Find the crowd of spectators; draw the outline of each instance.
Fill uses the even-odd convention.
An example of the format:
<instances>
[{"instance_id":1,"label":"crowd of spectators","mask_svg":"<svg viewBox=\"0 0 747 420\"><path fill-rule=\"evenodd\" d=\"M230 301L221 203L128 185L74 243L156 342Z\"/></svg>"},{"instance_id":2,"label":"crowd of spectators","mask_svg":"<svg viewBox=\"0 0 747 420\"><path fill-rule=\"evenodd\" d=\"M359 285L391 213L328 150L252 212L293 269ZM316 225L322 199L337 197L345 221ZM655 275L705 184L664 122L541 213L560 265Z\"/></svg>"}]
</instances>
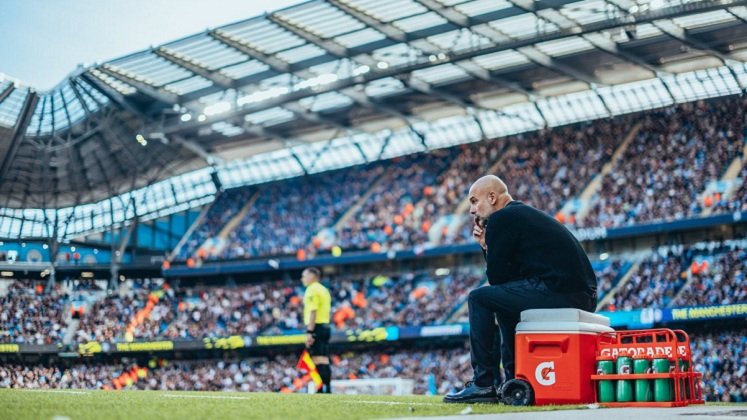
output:
<instances>
[{"instance_id":1,"label":"crowd of spectators","mask_svg":"<svg viewBox=\"0 0 747 420\"><path fill-rule=\"evenodd\" d=\"M239 225L229 236L229 245L219 257L228 259L280 255L292 255L313 245L313 237L323 229L331 227L361 196L369 185L385 171L385 164L374 164L361 167L351 168L282 181L263 186L258 199L241 221Z\"/></svg>"},{"instance_id":2,"label":"crowd of spectators","mask_svg":"<svg viewBox=\"0 0 747 420\"><path fill-rule=\"evenodd\" d=\"M616 260L606 264L594 267L595 274L597 278L597 296L599 300L602 300L617 284L617 283L624 274L623 271L626 267L626 263L621 260Z\"/></svg>"},{"instance_id":3,"label":"crowd of spectators","mask_svg":"<svg viewBox=\"0 0 747 420\"><path fill-rule=\"evenodd\" d=\"M729 194L722 194L719 192L712 194L713 209L713 213L719 213L724 212L731 213L739 211L747 211L747 156L743 156L744 165L734 181L738 183L738 186Z\"/></svg>"},{"instance_id":4,"label":"crowd of spectators","mask_svg":"<svg viewBox=\"0 0 747 420\"><path fill-rule=\"evenodd\" d=\"M636 270L622 286L616 290L610 301L602 310L629 310L654 307L661 308L668 306L679 290L686 283L688 265L690 258L690 253L682 247L669 248L654 250L651 255L641 261Z\"/></svg>"},{"instance_id":5,"label":"crowd of spectators","mask_svg":"<svg viewBox=\"0 0 747 420\"><path fill-rule=\"evenodd\" d=\"M143 324L154 326L137 328L133 338L199 339L205 337L221 337L237 335L273 334L302 330L303 288L299 281L289 280L229 287L208 287L172 289L154 308L149 319ZM484 275L477 266L444 271L440 276L428 271L389 276L381 275L362 278L340 278L328 282L332 297L332 323L339 329L373 328L394 325L430 325L444 322L470 290L478 284Z\"/></svg>"},{"instance_id":6,"label":"crowd of spectators","mask_svg":"<svg viewBox=\"0 0 747 420\"><path fill-rule=\"evenodd\" d=\"M270 358L181 361L160 361L130 383L130 389L154 390L275 392L285 390L305 392L307 388L298 382L303 373L296 368L297 355L280 355ZM468 347L460 347L422 350L395 349L338 354L331 356L333 378L340 379L396 378L414 379L416 394L443 394L462 387L471 375ZM747 329L691 334L691 343L695 370L703 373L702 387L706 401L747 402ZM69 367L55 366L7 364L0 365L0 388L55 389L105 389L111 387L112 381L131 368L132 364L121 361L117 363L81 363Z\"/></svg>"},{"instance_id":7,"label":"crowd of spectators","mask_svg":"<svg viewBox=\"0 0 747 420\"><path fill-rule=\"evenodd\" d=\"M747 329L743 328L739 330L730 330L700 335L691 333L691 347L693 351L694 369L703 373L703 391L706 401L717 402L747 402Z\"/></svg>"},{"instance_id":8,"label":"crowd of spectators","mask_svg":"<svg viewBox=\"0 0 747 420\"><path fill-rule=\"evenodd\" d=\"M238 214L256 192L256 188L251 187L246 188L230 189L219 193L215 200L211 205L202 221L191 234L179 251L178 259L183 261L191 257L196 257L199 249L207 240L218 235L220 231L232 218ZM204 255L199 257L206 259L212 257L213 253L206 250Z\"/></svg>"},{"instance_id":9,"label":"crowd of spectators","mask_svg":"<svg viewBox=\"0 0 747 420\"><path fill-rule=\"evenodd\" d=\"M747 260L747 249L743 246L736 246L728 251L700 261L694 260L689 269L692 279L688 287L684 289L674 302L674 306L688 306L719 305L743 302L747 302L747 282L745 278L747 271L745 264Z\"/></svg>"},{"instance_id":10,"label":"crowd of spectators","mask_svg":"<svg viewBox=\"0 0 747 420\"><path fill-rule=\"evenodd\" d=\"M611 172L605 176L597 198L581 225L589 227L614 227L654 221L679 219L696 216L702 212L703 205L698 198L710 181L718 181L733 159L741 155L744 144L744 110L747 105L747 98L733 98L682 104L643 114L642 128Z\"/></svg>"},{"instance_id":11,"label":"crowd of spectators","mask_svg":"<svg viewBox=\"0 0 747 420\"><path fill-rule=\"evenodd\" d=\"M339 232L338 245L345 249L366 249L374 246L373 250L402 249L427 242L429 229L435 221L436 205L428 202L435 193L435 186L439 175L448 169L450 164L458 154L458 148L438 149L426 154L408 156L396 159L389 164L382 180L374 188L371 194L356 213L347 221Z\"/></svg>"},{"instance_id":12,"label":"crowd of spectators","mask_svg":"<svg viewBox=\"0 0 747 420\"><path fill-rule=\"evenodd\" d=\"M168 317L168 308L174 291L164 287L164 279L140 279L128 281L117 290L109 292L106 296L95 301L90 307L81 314L75 337L77 342L98 341L121 341L128 338L149 337L159 335L162 327L162 317ZM153 306L140 322L135 322L137 315L147 307L149 301L153 301ZM131 337L127 337L128 328L132 323ZM153 293L158 293L158 300L151 297Z\"/></svg>"},{"instance_id":13,"label":"crowd of spectators","mask_svg":"<svg viewBox=\"0 0 747 420\"><path fill-rule=\"evenodd\" d=\"M51 291L45 291L45 285L39 282L21 281L15 281L9 284L5 295L0 295L0 343L51 344L61 342L65 335L67 324L65 311L68 303L68 295L57 284Z\"/></svg>"}]
</instances>

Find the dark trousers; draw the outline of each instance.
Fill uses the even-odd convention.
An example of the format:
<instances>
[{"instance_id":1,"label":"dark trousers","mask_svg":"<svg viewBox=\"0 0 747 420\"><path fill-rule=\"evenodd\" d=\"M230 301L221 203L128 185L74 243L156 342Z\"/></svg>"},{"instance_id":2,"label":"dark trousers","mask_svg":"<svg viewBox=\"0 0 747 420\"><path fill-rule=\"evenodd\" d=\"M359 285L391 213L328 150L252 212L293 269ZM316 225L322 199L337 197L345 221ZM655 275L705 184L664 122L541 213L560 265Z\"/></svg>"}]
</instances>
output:
<instances>
[{"instance_id":1,"label":"dark trousers","mask_svg":"<svg viewBox=\"0 0 747 420\"><path fill-rule=\"evenodd\" d=\"M575 308L591 312L596 308L596 294L584 292L565 294L550 291L542 280L530 279L515 281L498 285L488 285L472 290L468 298L470 333L471 361L474 372L474 383L479 386L488 386L500 381L499 365L502 360L506 380L513 379L514 373L515 330L522 311L530 309L555 308ZM495 324L498 319L500 336Z\"/></svg>"}]
</instances>

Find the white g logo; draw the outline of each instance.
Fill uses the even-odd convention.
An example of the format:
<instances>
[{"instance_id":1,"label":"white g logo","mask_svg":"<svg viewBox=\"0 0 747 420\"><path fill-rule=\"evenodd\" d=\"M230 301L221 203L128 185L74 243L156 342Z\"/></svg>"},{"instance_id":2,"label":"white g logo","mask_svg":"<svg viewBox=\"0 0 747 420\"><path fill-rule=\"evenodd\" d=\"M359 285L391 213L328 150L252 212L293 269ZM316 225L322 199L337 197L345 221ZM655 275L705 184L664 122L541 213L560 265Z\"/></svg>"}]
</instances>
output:
<instances>
[{"instance_id":1,"label":"white g logo","mask_svg":"<svg viewBox=\"0 0 747 420\"><path fill-rule=\"evenodd\" d=\"M545 386L549 386L555 384L556 380L554 361L549 362L543 362L537 365L535 372L535 378L537 382L541 385Z\"/></svg>"}]
</instances>

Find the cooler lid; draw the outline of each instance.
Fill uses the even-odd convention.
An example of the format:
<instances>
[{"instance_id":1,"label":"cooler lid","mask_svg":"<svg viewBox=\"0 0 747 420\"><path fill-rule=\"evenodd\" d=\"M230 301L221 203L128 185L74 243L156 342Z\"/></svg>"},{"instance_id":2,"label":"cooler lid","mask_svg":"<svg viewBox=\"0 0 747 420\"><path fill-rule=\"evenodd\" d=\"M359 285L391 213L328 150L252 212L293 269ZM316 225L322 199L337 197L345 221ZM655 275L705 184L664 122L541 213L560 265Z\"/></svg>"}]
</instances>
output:
<instances>
[{"instance_id":1,"label":"cooler lid","mask_svg":"<svg viewBox=\"0 0 747 420\"><path fill-rule=\"evenodd\" d=\"M534 309L522 311L520 321L525 322L549 322L553 321L566 322L581 322L606 326L610 326L610 322L607 317L573 308L562 308L558 309Z\"/></svg>"},{"instance_id":2,"label":"cooler lid","mask_svg":"<svg viewBox=\"0 0 747 420\"><path fill-rule=\"evenodd\" d=\"M521 322L517 324L516 331L518 333L557 333L561 332L578 333L593 333L614 332L614 329L608 326L597 324L582 322L556 321L549 321L547 322Z\"/></svg>"}]
</instances>

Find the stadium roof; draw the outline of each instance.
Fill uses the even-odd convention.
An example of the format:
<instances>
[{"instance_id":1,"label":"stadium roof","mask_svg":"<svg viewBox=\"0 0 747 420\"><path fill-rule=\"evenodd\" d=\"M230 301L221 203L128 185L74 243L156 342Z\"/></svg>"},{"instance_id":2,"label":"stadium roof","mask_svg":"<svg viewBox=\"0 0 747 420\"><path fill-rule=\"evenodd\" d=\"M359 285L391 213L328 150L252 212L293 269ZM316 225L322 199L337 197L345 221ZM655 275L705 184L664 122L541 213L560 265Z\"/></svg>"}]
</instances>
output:
<instances>
[{"instance_id":1,"label":"stadium roof","mask_svg":"<svg viewBox=\"0 0 747 420\"><path fill-rule=\"evenodd\" d=\"M747 53L747 1L625 0L312 0L289 8L216 28L93 66L77 69L51 91L41 93L9 80L0 82L0 236L50 236L65 232L72 234L98 229L137 216L164 214L209 201L216 190L210 172L226 186L236 186L331 169L433 148L662 106L677 102L742 92L747 81L744 58Z\"/></svg>"}]
</instances>

